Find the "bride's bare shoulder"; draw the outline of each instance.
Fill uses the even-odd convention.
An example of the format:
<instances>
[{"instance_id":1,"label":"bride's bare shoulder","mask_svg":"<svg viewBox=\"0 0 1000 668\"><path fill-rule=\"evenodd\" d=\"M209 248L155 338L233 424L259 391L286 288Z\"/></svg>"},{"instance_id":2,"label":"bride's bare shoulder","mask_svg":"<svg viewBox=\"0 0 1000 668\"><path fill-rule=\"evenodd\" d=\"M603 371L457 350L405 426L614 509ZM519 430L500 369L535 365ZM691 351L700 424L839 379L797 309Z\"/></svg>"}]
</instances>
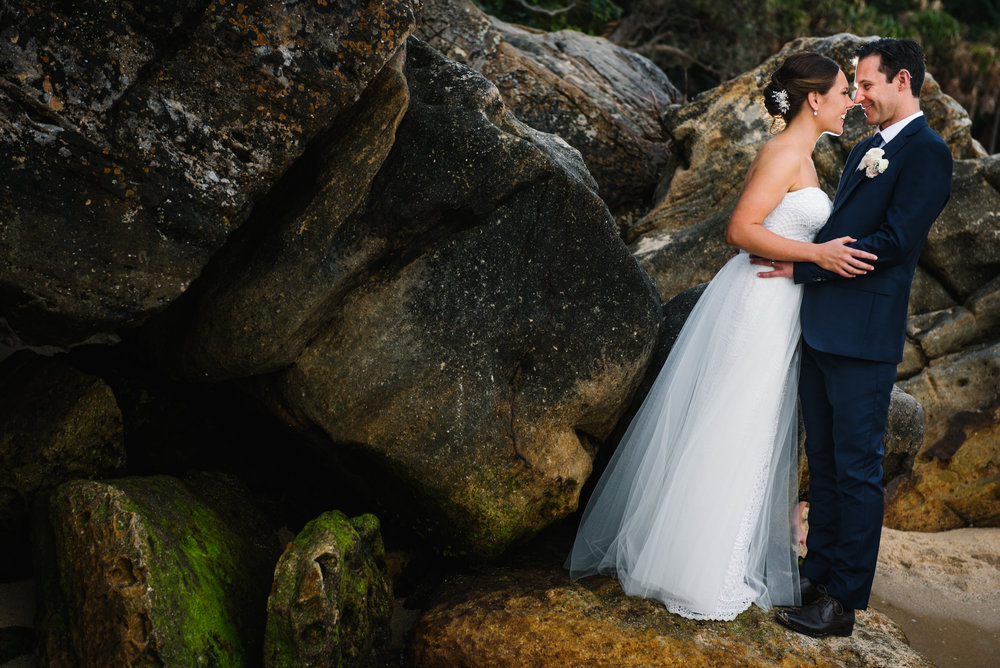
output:
<instances>
[{"instance_id":1,"label":"bride's bare shoulder","mask_svg":"<svg viewBox=\"0 0 1000 668\"><path fill-rule=\"evenodd\" d=\"M792 175L799 171L800 151L792 142L784 141L782 137L776 136L767 141L761 148L752 162L747 176L756 174L781 175Z\"/></svg>"},{"instance_id":2,"label":"bride's bare shoulder","mask_svg":"<svg viewBox=\"0 0 1000 668\"><path fill-rule=\"evenodd\" d=\"M787 160L800 157L801 151L794 143L781 135L778 135L769 139L761 148L755 158L755 162L759 162L763 160Z\"/></svg>"}]
</instances>

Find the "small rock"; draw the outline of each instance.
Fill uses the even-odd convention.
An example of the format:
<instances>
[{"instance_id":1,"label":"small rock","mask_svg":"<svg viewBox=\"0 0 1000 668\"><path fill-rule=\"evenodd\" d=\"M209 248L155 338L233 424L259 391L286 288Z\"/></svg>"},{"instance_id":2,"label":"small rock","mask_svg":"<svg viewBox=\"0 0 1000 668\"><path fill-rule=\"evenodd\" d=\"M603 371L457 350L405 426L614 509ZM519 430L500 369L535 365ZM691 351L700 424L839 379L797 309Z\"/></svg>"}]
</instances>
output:
<instances>
[{"instance_id":1,"label":"small rock","mask_svg":"<svg viewBox=\"0 0 1000 668\"><path fill-rule=\"evenodd\" d=\"M268 618L264 641L264 665L271 667L377 665L390 635L389 624L393 609L392 590L377 518L370 514L349 519L340 511L330 511L310 522L286 548L278 563L268 603Z\"/></svg>"},{"instance_id":2,"label":"small rock","mask_svg":"<svg viewBox=\"0 0 1000 668\"><path fill-rule=\"evenodd\" d=\"M887 497L885 524L891 528L922 531L938 531L968 526L1000 526L1000 344L982 346L941 358L917 375L900 383L900 387L915 397L925 410L926 436L911 473L892 486Z\"/></svg>"}]
</instances>

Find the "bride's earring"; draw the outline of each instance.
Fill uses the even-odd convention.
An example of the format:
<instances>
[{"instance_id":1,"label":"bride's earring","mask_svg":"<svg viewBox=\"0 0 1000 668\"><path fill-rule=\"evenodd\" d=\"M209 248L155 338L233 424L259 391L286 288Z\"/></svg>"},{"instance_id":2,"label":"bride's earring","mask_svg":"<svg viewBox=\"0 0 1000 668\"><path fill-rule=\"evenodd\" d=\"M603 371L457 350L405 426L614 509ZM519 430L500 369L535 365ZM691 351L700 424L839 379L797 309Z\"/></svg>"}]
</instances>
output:
<instances>
[{"instance_id":1,"label":"bride's earring","mask_svg":"<svg viewBox=\"0 0 1000 668\"><path fill-rule=\"evenodd\" d=\"M818 116L818 109L814 109L813 112L813 117Z\"/></svg>"}]
</instances>

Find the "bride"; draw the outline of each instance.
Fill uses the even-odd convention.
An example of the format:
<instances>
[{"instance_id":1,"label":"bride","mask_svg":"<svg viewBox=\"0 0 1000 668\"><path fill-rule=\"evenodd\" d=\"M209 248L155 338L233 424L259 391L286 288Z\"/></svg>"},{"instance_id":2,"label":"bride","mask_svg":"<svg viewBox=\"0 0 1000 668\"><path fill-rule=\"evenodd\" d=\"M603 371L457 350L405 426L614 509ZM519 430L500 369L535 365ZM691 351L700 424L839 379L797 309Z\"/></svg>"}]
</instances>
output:
<instances>
[{"instance_id":1,"label":"bride","mask_svg":"<svg viewBox=\"0 0 1000 668\"><path fill-rule=\"evenodd\" d=\"M792 528L796 489L798 347L801 288L790 280L760 280L748 254L778 259L814 262L845 277L866 273L875 256L845 245L855 240L846 236L818 245L810 241L827 219L832 203L820 188L810 153L823 133L842 134L845 115L854 105L845 75L834 61L815 53L799 53L788 57L763 90L767 112L785 121L785 128L764 145L749 168L742 192L727 227L726 242L742 249L717 274L692 310L669 356L589 500L566 565L574 579L598 573L615 573L627 593L662 601L670 611L694 619L732 620L753 602L762 607L799 604L799 584Z\"/></svg>"}]
</instances>

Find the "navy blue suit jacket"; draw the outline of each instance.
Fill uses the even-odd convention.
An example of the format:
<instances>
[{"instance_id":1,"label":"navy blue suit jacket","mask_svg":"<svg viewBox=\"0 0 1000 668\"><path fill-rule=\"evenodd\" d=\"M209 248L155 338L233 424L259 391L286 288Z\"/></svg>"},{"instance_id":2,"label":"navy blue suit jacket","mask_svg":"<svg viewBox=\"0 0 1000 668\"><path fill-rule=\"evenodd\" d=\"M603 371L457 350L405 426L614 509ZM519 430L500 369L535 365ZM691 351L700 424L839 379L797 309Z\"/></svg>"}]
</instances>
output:
<instances>
[{"instance_id":1,"label":"navy blue suit jacket","mask_svg":"<svg viewBox=\"0 0 1000 668\"><path fill-rule=\"evenodd\" d=\"M920 253L930 228L951 195L952 155L945 143L921 115L906 125L899 135L883 147L889 164L885 172L870 178L857 169L867 142L857 145L847 158L828 221L814 240L821 243L844 235L858 239L852 246L875 254L874 269L863 276L843 278L812 263L794 263L795 283L804 283L801 323L804 340L814 349L833 354L896 364L902 359L910 287Z\"/></svg>"}]
</instances>

